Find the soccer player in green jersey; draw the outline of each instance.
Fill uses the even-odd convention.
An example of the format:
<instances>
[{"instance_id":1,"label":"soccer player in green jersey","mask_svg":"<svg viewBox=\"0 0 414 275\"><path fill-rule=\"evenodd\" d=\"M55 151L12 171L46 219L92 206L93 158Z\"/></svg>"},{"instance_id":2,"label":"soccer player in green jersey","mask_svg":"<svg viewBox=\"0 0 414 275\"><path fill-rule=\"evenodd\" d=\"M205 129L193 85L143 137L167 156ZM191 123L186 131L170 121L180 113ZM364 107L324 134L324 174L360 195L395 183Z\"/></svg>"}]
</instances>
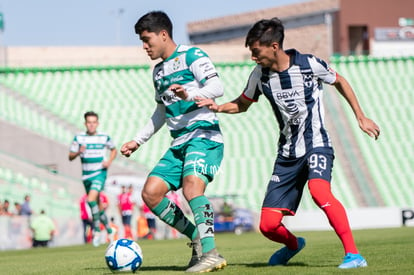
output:
<instances>
[{"instance_id":1,"label":"soccer player in green jersey","mask_svg":"<svg viewBox=\"0 0 414 275\"><path fill-rule=\"evenodd\" d=\"M70 148L69 159L71 161L75 159L79 156L82 164L82 179L87 195L88 193L87 202L91 209L94 228L93 246L99 246L101 238L100 233L100 222L102 222L111 238L113 233L111 228L108 224L108 220L103 209L99 203L99 193L103 191L108 169L117 154L115 146L111 138L106 134L97 132L97 128L99 124L99 118L97 113L91 111L84 113L86 132L80 133L75 136ZM109 159L106 159L107 149L110 149Z\"/></svg>"},{"instance_id":2,"label":"soccer player in green jersey","mask_svg":"<svg viewBox=\"0 0 414 275\"><path fill-rule=\"evenodd\" d=\"M149 122L139 131L134 139L124 144L121 148L121 153L128 157L144 143L166 123L173 140L171 146L148 176L142 192L142 199L152 211L156 215L163 221L191 239L193 254L186 272L208 272L226 267L226 261L217 251L214 238L214 217L213 208L210 202L204 194L206 187L213 179L220 166L223 155L223 140L216 115L207 108L199 108L193 98L200 96L213 99L223 95L223 87L215 68L207 54L197 47L178 45L172 40L172 24L169 18L163 11L153 11L141 17L135 25L135 31L143 42L143 48L152 60L163 59L154 67L153 80L155 91L156 108ZM184 197L188 202L194 216L195 224L188 220L177 205L166 197L166 192L182 188Z\"/></svg>"}]
</instances>

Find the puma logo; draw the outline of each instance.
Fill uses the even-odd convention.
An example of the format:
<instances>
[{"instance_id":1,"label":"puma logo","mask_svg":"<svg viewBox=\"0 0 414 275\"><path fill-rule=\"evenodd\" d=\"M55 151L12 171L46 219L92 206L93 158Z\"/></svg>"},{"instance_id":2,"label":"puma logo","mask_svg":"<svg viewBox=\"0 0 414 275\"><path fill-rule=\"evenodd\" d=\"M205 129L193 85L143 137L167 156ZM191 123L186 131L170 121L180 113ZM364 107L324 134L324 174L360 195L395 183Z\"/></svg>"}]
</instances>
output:
<instances>
[{"instance_id":1,"label":"puma logo","mask_svg":"<svg viewBox=\"0 0 414 275\"><path fill-rule=\"evenodd\" d=\"M322 176L322 172L324 172L319 170L314 169L313 172L316 173L317 173L321 176Z\"/></svg>"}]
</instances>

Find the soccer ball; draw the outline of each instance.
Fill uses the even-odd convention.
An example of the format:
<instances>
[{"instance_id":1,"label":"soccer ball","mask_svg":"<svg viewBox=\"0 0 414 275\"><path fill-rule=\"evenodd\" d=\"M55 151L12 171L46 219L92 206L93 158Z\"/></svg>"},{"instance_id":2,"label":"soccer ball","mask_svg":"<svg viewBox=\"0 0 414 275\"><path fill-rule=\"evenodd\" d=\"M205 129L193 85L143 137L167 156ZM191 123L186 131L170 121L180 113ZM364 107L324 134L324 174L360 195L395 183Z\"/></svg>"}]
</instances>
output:
<instances>
[{"instance_id":1,"label":"soccer ball","mask_svg":"<svg viewBox=\"0 0 414 275\"><path fill-rule=\"evenodd\" d=\"M139 269L142 264L143 258L141 247L135 242L131 240L127 239L118 239L120 240L113 241L108 247L105 253L105 257L106 263L110 270L114 272L122 271L129 272L134 272Z\"/></svg>"}]
</instances>

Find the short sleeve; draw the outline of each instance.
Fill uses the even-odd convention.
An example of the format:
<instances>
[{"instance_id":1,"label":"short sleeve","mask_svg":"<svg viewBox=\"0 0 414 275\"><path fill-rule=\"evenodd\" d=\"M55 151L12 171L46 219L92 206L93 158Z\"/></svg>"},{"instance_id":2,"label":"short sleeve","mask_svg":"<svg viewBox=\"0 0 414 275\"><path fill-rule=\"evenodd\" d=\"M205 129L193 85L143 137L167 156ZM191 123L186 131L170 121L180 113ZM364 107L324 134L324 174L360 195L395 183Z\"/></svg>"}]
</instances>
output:
<instances>
[{"instance_id":1,"label":"short sleeve","mask_svg":"<svg viewBox=\"0 0 414 275\"><path fill-rule=\"evenodd\" d=\"M243 91L242 96L246 99L253 102L257 102L259 97L262 93L262 89L260 80L262 75L260 66L256 66L254 70L251 73L248 79L246 86Z\"/></svg>"},{"instance_id":2,"label":"short sleeve","mask_svg":"<svg viewBox=\"0 0 414 275\"><path fill-rule=\"evenodd\" d=\"M70 152L77 152L79 151L79 147L80 145L77 139L77 136L75 136L70 146Z\"/></svg>"},{"instance_id":3,"label":"short sleeve","mask_svg":"<svg viewBox=\"0 0 414 275\"><path fill-rule=\"evenodd\" d=\"M114 142L113 141L110 136L107 136L107 138L106 147L110 149L114 149L116 147Z\"/></svg>"},{"instance_id":4,"label":"short sleeve","mask_svg":"<svg viewBox=\"0 0 414 275\"><path fill-rule=\"evenodd\" d=\"M325 61L316 57L312 57L310 60L310 64L312 68L313 74L320 79L325 83L329 84L333 84L336 80L336 75L337 75L336 71L331 68Z\"/></svg>"},{"instance_id":5,"label":"short sleeve","mask_svg":"<svg viewBox=\"0 0 414 275\"><path fill-rule=\"evenodd\" d=\"M202 50L198 48L194 47L188 50L186 57L186 62L194 76L197 81L202 84L209 79L219 76L214 65L208 55Z\"/></svg>"}]
</instances>

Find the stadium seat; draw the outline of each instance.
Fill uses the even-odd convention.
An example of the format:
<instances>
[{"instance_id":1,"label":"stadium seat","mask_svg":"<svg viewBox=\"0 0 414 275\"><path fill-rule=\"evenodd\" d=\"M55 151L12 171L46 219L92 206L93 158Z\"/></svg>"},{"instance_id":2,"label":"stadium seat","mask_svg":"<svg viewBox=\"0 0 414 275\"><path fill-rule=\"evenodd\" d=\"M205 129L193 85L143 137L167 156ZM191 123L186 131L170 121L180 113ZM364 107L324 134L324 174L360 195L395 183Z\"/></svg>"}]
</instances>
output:
<instances>
[{"instance_id":1,"label":"stadium seat","mask_svg":"<svg viewBox=\"0 0 414 275\"><path fill-rule=\"evenodd\" d=\"M345 73L344 74L355 88L358 97L367 115L375 120L381 128L381 137L376 143L364 136L356 124L354 116L347 104L343 102L346 113L351 126L375 183L387 206L400 206L412 204L412 198L414 194L409 186L411 181L409 173L401 168L407 165L413 167L414 163L412 159L405 159L406 154L413 154L414 143L405 129L410 129L407 123L413 115L409 107L414 97L408 92L414 88L414 81L407 81L409 75L401 73L414 70L413 58L371 58L365 61L360 62L345 58L346 62L339 64Z\"/></svg>"}]
</instances>

